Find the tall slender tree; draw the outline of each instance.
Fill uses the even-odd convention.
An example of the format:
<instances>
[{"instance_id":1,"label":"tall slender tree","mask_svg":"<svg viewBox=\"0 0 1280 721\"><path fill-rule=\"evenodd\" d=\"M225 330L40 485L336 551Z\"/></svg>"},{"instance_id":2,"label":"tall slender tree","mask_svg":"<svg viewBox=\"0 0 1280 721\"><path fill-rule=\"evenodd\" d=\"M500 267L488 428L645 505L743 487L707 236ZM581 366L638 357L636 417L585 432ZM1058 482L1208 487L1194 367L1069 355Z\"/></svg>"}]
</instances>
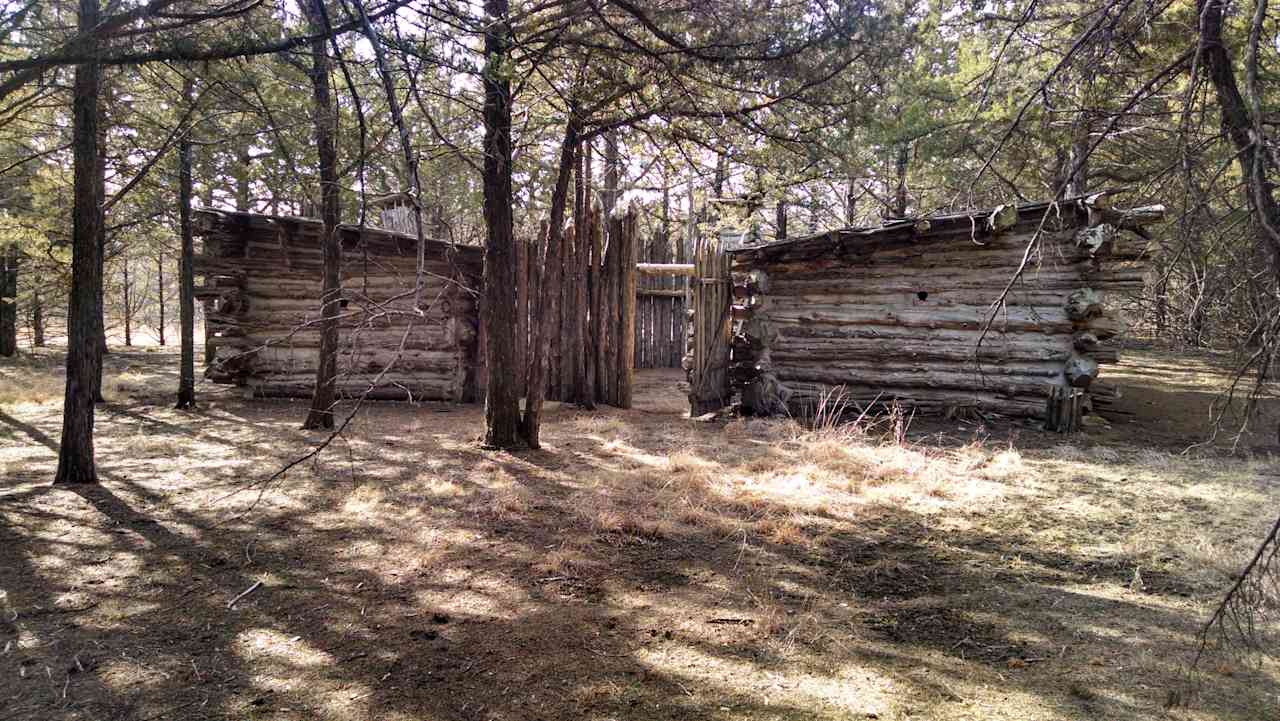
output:
<instances>
[{"instance_id":1,"label":"tall slender tree","mask_svg":"<svg viewBox=\"0 0 1280 721\"><path fill-rule=\"evenodd\" d=\"M483 187L487 239L483 267L484 287L483 321L487 335L486 344L487 379L485 413L486 425L485 446L508 449L520 445L520 413L515 363L515 290L514 235L512 211L512 125L510 49L512 42L508 0L484 0L487 19L484 33L485 63L482 75L484 91L483 116L484 132Z\"/></svg>"},{"instance_id":2,"label":"tall slender tree","mask_svg":"<svg viewBox=\"0 0 1280 721\"><path fill-rule=\"evenodd\" d=\"M16 246L11 245L0 252L0 356L13 356L17 350L17 288L19 257Z\"/></svg>"},{"instance_id":3,"label":"tall slender tree","mask_svg":"<svg viewBox=\"0 0 1280 721\"><path fill-rule=\"evenodd\" d=\"M179 306L180 328L180 371L176 408L181 409L195 408L194 377L194 274L193 270L194 248L191 208L193 191L191 127L189 123L182 129L178 147L179 223L181 249L180 254L180 281ZM188 109L194 101L194 80L188 76L183 80L183 97ZM160 328L163 334L163 315Z\"/></svg>"},{"instance_id":4,"label":"tall slender tree","mask_svg":"<svg viewBox=\"0 0 1280 721\"><path fill-rule=\"evenodd\" d=\"M73 163L72 283L69 294L67 368L62 432L55 483L92 483L97 481L94 453L94 401L100 377L101 358L98 347L100 328L98 302L102 280L99 243L103 224L102 186L100 182L99 113L100 66L94 55L99 43L89 40L89 60L77 65L74 73L72 107ZM99 0L80 0L78 27L84 33L98 26L100 14Z\"/></svg>"},{"instance_id":5,"label":"tall slender tree","mask_svg":"<svg viewBox=\"0 0 1280 721\"><path fill-rule=\"evenodd\" d=\"M341 288L340 283L341 243L338 231L340 212L336 141L336 119L330 88L331 63L327 48L325 10L321 4L324 0L301 0L311 29L318 37L311 43L314 137L317 149L321 216L323 227L322 239L323 271L321 302L320 340L317 362L317 373L311 406L303 427L307 429L333 429L334 415Z\"/></svg>"}]
</instances>

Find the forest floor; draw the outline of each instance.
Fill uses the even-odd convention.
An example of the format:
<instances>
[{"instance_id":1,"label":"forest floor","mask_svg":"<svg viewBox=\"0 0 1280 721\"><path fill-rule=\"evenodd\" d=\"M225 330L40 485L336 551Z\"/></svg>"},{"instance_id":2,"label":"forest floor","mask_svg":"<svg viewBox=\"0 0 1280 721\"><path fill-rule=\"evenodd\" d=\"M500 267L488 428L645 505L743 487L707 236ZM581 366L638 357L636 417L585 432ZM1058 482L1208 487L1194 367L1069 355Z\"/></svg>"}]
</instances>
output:
<instances>
[{"instance_id":1,"label":"forest floor","mask_svg":"<svg viewBox=\"0 0 1280 721\"><path fill-rule=\"evenodd\" d=\"M175 355L158 349L110 355L107 404L98 414L99 487L50 487L60 429L61 383L53 353L0 365L0 719L814 719L1280 719L1280 671L1211 655L1191 688L1184 684L1197 630L1280 506L1280 474L1273 430L1232 451L1216 446L1181 453L1200 438L1208 405L1227 377L1213 359L1138 352L1108 374L1125 385L1134 419L1063 438L1021 423L914 422L903 440L885 428L805 430L789 420L689 420L672 372L642 372L635 410L586 412L551 404L539 452L506 453L480 449L481 408L379 403L364 409L343 439L266 487L260 482L325 436L299 429L305 403L243 400L233 390L201 383L198 411L173 411Z\"/></svg>"}]
</instances>

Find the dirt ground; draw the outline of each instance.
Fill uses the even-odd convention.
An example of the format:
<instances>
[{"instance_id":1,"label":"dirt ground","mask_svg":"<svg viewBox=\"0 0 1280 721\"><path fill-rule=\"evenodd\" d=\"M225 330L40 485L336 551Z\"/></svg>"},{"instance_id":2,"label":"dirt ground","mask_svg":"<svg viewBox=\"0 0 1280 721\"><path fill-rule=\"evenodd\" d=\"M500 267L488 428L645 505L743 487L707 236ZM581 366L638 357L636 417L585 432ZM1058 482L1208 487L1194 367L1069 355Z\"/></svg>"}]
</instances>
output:
<instances>
[{"instance_id":1,"label":"dirt ground","mask_svg":"<svg viewBox=\"0 0 1280 721\"><path fill-rule=\"evenodd\" d=\"M202 384L198 411L171 409L176 363L171 351L111 354L107 404L98 415L100 487L51 488L62 396L56 356L47 354L0 365L0 719L814 719L1280 719L1280 678L1272 662L1253 665L1213 654L1184 706L1164 708L1196 647L1195 632L1280 506L1280 468L1264 433L1232 452L1209 446L1186 453L1224 376L1215 361L1139 352L1110 374L1124 382L1134 418L1064 438L1015 422L914 422L903 443L884 426L806 430L787 420L690 421L671 372L642 373L636 410L584 412L551 404L544 429L545 450L512 454L479 448L480 407L381 403L367 408L330 450L266 487L260 482L324 436L298 429L306 404L245 400L229 389Z\"/></svg>"}]
</instances>

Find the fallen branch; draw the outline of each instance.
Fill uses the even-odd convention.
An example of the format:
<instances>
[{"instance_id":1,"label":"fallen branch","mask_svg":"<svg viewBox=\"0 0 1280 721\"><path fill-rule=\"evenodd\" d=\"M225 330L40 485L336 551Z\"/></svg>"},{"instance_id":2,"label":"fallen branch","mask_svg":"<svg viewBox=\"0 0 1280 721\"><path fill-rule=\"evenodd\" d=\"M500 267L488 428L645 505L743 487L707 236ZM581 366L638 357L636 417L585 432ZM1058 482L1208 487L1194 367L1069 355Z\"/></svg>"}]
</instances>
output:
<instances>
[{"instance_id":1,"label":"fallen branch","mask_svg":"<svg viewBox=\"0 0 1280 721\"><path fill-rule=\"evenodd\" d=\"M243 591L230 601L228 602L227 607L228 610L232 609L236 603L256 590L263 585L261 580L253 582L253 584Z\"/></svg>"}]
</instances>

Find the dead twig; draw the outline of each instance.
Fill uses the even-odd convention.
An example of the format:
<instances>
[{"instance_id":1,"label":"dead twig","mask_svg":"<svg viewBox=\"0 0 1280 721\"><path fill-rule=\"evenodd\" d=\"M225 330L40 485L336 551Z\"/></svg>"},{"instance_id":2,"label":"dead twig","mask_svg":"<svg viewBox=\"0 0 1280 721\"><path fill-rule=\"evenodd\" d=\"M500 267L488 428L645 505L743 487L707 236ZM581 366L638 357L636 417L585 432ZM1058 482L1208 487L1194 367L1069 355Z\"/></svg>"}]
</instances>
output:
<instances>
[{"instance_id":1,"label":"dead twig","mask_svg":"<svg viewBox=\"0 0 1280 721\"><path fill-rule=\"evenodd\" d=\"M255 582L250 586L228 602L227 607L228 610L232 609L236 603L256 590L263 585L262 581L260 580Z\"/></svg>"}]
</instances>

